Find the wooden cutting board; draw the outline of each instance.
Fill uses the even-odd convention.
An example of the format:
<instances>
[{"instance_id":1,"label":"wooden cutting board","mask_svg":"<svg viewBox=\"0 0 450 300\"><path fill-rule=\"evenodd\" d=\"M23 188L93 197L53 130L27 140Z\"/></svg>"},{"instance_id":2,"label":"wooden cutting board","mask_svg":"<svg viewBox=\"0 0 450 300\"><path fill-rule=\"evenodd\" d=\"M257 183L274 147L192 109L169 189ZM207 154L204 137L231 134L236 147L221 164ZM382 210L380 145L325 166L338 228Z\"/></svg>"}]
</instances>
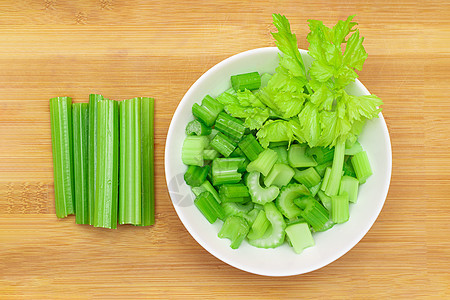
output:
<instances>
[{"instance_id":1,"label":"wooden cutting board","mask_svg":"<svg viewBox=\"0 0 450 300\"><path fill-rule=\"evenodd\" d=\"M52 299L59 298L249 298L389 298L450 297L450 221L450 154L449 147L450 107L448 93L450 62L450 6L447 0L435 1L250 1L130 1L112 0L90 1L18 1L0 2L0 298ZM171 118L182 96L201 74L225 58L246 50L274 45L270 33L272 12L287 14L302 49L306 48L307 18L319 19L330 25L355 13L369 57L359 77L369 90L384 100L384 115L390 131L393 151L393 173L389 194L380 216L370 231L356 247L337 261L312 273L285 278L269 278L246 273L222 263L197 244L184 228L173 209L166 187L163 162L165 139ZM113 100L139 96L153 96L156 100L155 138L156 194L156 224L150 228L121 227L115 231L76 225L73 217L57 221L54 212L53 180L48 98L69 95L76 101L87 101L89 93L100 93Z\"/></svg>"}]
</instances>

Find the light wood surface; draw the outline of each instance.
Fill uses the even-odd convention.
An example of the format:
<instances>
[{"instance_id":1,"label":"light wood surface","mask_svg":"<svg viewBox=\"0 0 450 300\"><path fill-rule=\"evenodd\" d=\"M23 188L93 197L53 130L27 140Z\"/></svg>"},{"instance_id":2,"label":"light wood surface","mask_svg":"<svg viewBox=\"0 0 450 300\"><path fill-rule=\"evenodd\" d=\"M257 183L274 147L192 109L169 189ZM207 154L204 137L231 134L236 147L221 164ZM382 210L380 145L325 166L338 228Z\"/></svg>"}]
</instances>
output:
<instances>
[{"instance_id":1,"label":"light wood surface","mask_svg":"<svg viewBox=\"0 0 450 300\"><path fill-rule=\"evenodd\" d=\"M17 1L0 2L0 299L103 298L168 298L172 299L235 298L374 298L450 298L450 153L449 149L450 105L448 93L450 74L450 6L448 1L401 0L377 1L136 1L105 0L93 1ZM222 263L198 245L185 229L174 211L166 188L163 162L165 139L172 115L183 95L199 76L218 62L236 53L259 47L273 46L271 16L274 11L288 16L299 41L299 47L306 48L307 19L321 19L329 26L355 12L369 57L359 77L369 90L384 100L384 115L390 131L393 153L393 170L390 191L384 207L374 226L357 246L337 261L312 273L285 278L270 278L249 274ZM122 99L134 96L153 96L156 100L155 148L156 182L156 224L150 228L121 227L116 231L98 229L74 224L74 217L57 221L54 212L53 180L48 98L55 96L69 95L76 101L87 101L89 93L100 93L112 99Z\"/></svg>"}]
</instances>

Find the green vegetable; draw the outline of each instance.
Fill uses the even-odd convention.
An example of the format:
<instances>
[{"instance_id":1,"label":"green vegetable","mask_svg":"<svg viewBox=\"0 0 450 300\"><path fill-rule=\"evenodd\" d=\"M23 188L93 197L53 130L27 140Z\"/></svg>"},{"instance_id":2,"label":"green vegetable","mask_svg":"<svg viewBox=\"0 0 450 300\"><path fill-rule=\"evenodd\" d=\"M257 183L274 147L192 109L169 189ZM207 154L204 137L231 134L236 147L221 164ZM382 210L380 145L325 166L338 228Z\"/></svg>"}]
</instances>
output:
<instances>
[{"instance_id":1,"label":"green vegetable","mask_svg":"<svg viewBox=\"0 0 450 300\"><path fill-rule=\"evenodd\" d=\"M294 200L294 203L302 209L301 215L306 221L310 225L311 225L314 230L320 230L326 223L329 219L329 213L325 207L324 207L317 201L311 196L303 196L305 197L298 198Z\"/></svg>"},{"instance_id":2,"label":"green vegetable","mask_svg":"<svg viewBox=\"0 0 450 300\"><path fill-rule=\"evenodd\" d=\"M205 136L189 136L185 138L183 143L181 157L182 155L182 160L184 164L189 165L203 166L204 162L203 153L205 149L209 144L209 138Z\"/></svg>"},{"instance_id":3,"label":"green vegetable","mask_svg":"<svg viewBox=\"0 0 450 300\"><path fill-rule=\"evenodd\" d=\"M256 139L252 134L248 134L239 142L238 146L239 148L251 162L257 159L259 154L264 150Z\"/></svg>"},{"instance_id":4,"label":"green vegetable","mask_svg":"<svg viewBox=\"0 0 450 300\"><path fill-rule=\"evenodd\" d=\"M221 154L226 157L230 156L233 151L235 150L236 146L230 139L220 132L215 135L210 144L211 147Z\"/></svg>"},{"instance_id":5,"label":"green vegetable","mask_svg":"<svg viewBox=\"0 0 450 300\"><path fill-rule=\"evenodd\" d=\"M261 78L258 72L250 72L252 73L247 73L236 75L231 76L231 83L233 88L236 92L240 91L244 91L245 89L250 90L256 90L260 88L261 84Z\"/></svg>"},{"instance_id":6,"label":"green vegetable","mask_svg":"<svg viewBox=\"0 0 450 300\"><path fill-rule=\"evenodd\" d=\"M212 182L214 186L231 183L237 183L242 179L242 174L238 172L239 166L246 160L243 158L215 158L212 163Z\"/></svg>"},{"instance_id":7,"label":"green vegetable","mask_svg":"<svg viewBox=\"0 0 450 300\"><path fill-rule=\"evenodd\" d=\"M249 239L257 239L261 238L270 226L270 222L267 218L264 210L259 210L256 218L253 223L252 222L251 228L247 236L248 236Z\"/></svg>"},{"instance_id":8,"label":"green vegetable","mask_svg":"<svg viewBox=\"0 0 450 300\"><path fill-rule=\"evenodd\" d=\"M275 163L277 162L278 156L276 152L270 149L266 149L258 155L257 159L251 162L247 165L247 170L248 172L252 172L256 171L261 173L265 176L267 176Z\"/></svg>"},{"instance_id":9,"label":"green vegetable","mask_svg":"<svg viewBox=\"0 0 450 300\"><path fill-rule=\"evenodd\" d=\"M308 225L305 223L297 223L299 224L294 224L286 227L286 233L294 250L299 255L304 249L315 245L315 243Z\"/></svg>"},{"instance_id":10,"label":"green vegetable","mask_svg":"<svg viewBox=\"0 0 450 300\"><path fill-rule=\"evenodd\" d=\"M89 103L72 103L73 137L73 157L75 192L76 224L90 224L89 207L89 191L88 186L89 182L88 177L89 176L88 169L88 148L89 126Z\"/></svg>"},{"instance_id":11,"label":"green vegetable","mask_svg":"<svg viewBox=\"0 0 450 300\"><path fill-rule=\"evenodd\" d=\"M258 172L250 172L247 177L247 181L246 182L251 198L253 202L262 205L272 201L278 196L279 192L279 188L275 186L265 187L261 187L260 182L259 184L261 174Z\"/></svg>"},{"instance_id":12,"label":"green vegetable","mask_svg":"<svg viewBox=\"0 0 450 300\"><path fill-rule=\"evenodd\" d=\"M245 132L246 128L241 120L235 118L227 114L228 113L221 112L218 116L215 123L215 128L230 138L230 140L237 143L241 140Z\"/></svg>"},{"instance_id":13,"label":"green vegetable","mask_svg":"<svg viewBox=\"0 0 450 300\"><path fill-rule=\"evenodd\" d=\"M88 156L89 156L88 163L89 164L88 168L89 176L88 174L89 185L88 189L89 197L89 224L94 226L94 220L96 203L95 199L96 187L97 158L97 121L98 119L97 114L97 110L98 102L104 99L102 95L90 94L89 97L89 136L88 147L89 145Z\"/></svg>"},{"instance_id":14,"label":"green vegetable","mask_svg":"<svg viewBox=\"0 0 450 300\"><path fill-rule=\"evenodd\" d=\"M98 102L97 139L97 162L96 185L96 193L95 198L96 204L94 220L94 227L117 228L118 189L119 133L119 125L118 102L111 100L102 100Z\"/></svg>"},{"instance_id":15,"label":"green vegetable","mask_svg":"<svg viewBox=\"0 0 450 300\"><path fill-rule=\"evenodd\" d=\"M73 159L72 155L73 151L72 130L72 99L69 97L57 97L50 99L51 130L52 142L52 147L54 170L55 206L56 210L56 217L62 218L75 213L75 209Z\"/></svg>"},{"instance_id":16,"label":"green vegetable","mask_svg":"<svg viewBox=\"0 0 450 300\"><path fill-rule=\"evenodd\" d=\"M196 187L192 187L192 190L195 195L196 196L197 196L202 193L202 192L207 191L214 197L216 201L220 204L221 202L218 192L216 190L211 184L209 180L205 180L200 186Z\"/></svg>"},{"instance_id":17,"label":"green vegetable","mask_svg":"<svg viewBox=\"0 0 450 300\"><path fill-rule=\"evenodd\" d=\"M302 170L294 169L295 173L293 177L294 179L300 183L304 184L306 187L310 188L314 186L316 186L320 183L321 179L320 175L317 172L313 167L312 167Z\"/></svg>"},{"instance_id":18,"label":"green vegetable","mask_svg":"<svg viewBox=\"0 0 450 300\"><path fill-rule=\"evenodd\" d=\"M218 238L228 238L231 242L230 248L237 249L245 238L250 229L249 225L245 219L241 217L237 216L229 216L223 224L221 229L218 234Z\"/></svg>"},{"instance_id":19,"label":"green vegetable","mask_svg":"<svg viewBox=\"0 0 450 300\"><path fill-rule=\"evenodd\" d=\"M351 161L353 167L360 184L362 184L366 182L367 178L371 176L372 172L369 160L366 152L362 151L352 156Z\"/></svg>"},{"instance_id":20,"label":"green vegetable","mask_svg":"<svg viewBox=\"0 0 450 300\"><path fill-rule=\"evenodd\" d=\"M207 135L211 134L211 128L203 124L201 121L197 120L193 120L187 124L185 131L187 135L199 135L197 136Z\"/></svg>"},{"instance_id":21,"label":"green vegetable","mask_svg":"<svg viewBox=\"0 0 450 300\"><path fill-rule=\"evenodd\" d=\"M194 203L196 206L209 222L212 224L218 219L225 220L225 213L222 207L214 198L209 192L205 191L195 198Z\"/></svg>"},{"instance_id":22,"label":"green vegetable","mask_svg":"<svg viewBox=\"0 0 450 300\"><path fill-rule=\"evenodd\" d=\"M224 184L219 187L219 194L220 198L227 198L246 197L250 197L250 195L247 186L241 183L236 183L238 184Z\"/></svg>"},{"instance_id":23,"label":"green vegetable","mask_svg":"<svg viewBox=\"0 0 450 300\"><path fill-rule=\"evenodd\" d=\"M306 154L306 150L307 146L306 145L294 144L289 148L288 153L288 160L290 165L294 168L313 167L317 165L317 162L311 157Z\"/></svg>"},{"instance_id":24,"label":"green vegetable","mask_svg":"<svg viewBox=\"0 0 450 300\"><path fill-rule=\"evenodd\" d=\"M276 186L280 188L287 185L291 180L293 177L295 173L293 169L289 166L285 164L276 163L272 168L268 175L266 176L264 180L264 184L267 186Z\"/></svg>"},{"instance_id":25,"label":"green vegetable","mask_svg":"<svg viewBox=\"0 0 450 300\"><path fill-rule=\"evenodd\" d=\"M325 193L330 196L337 195L342 174L344 159L345 146L345 142L339 141L335 147L333 163L326 187Z\"/></svg>"},{"instance_id":26,"label":"green vegetable","mask_svg":"<svg viewBox=\"0 0 450 300\"><path fill-rule=\"evenodd\" d=\"M336 223L343 223L349 220L349 206L348 195L344 193L344 194L341 195L331 196L331 217L333 222Z\"/></svg>"},{"instance_id":27,"label":"green vegetable","mask_svg":"<svg viewBox=\"0 0 450 300\"><path fill-rule=\"evenodd\" d=\"M289 164L288 159L288 153L287 146L277 146L275 147L269 146L270 148L271 149L278 153L278 158L277 163L285 164L287 165Z\"/></svg>"},{"instance_id":28,"label":"green vegetable","mask_svg":"<svg viewBox=\"0 0 450 300\"><path fill-rule=\"evenodd\" d=\"M304 185L300 184L290 184L282 188L280 193L276 201L277 207L284 216L289 219L293 219L301 215L301 209L294 204L294 200L298 198L303 196L310 195L309 191Z\"/></svg>"},{"instance_id":29,"label":"green vegetable","mask_svg":"<svg viewBox=\"0 0 450 300\"><path fill-rule=\"evenodd\" d=\"M264 205L264 211L268 220L270 223L270 227L267 229L262 237L257 239L249 239L249 243L254 246L260 248L275 248L279 246L284 242L285 236L285 231L286 225L283 217L276 207L274 203L269 202Z\"/></svg>"},{"instance_id":30,"label":"green vegetable","mask_svg":"<svg viewBox=\"0 0 450 300\"><path fill-rule=\"evenodd\" d=\"M359 182L356 178L348 176L343 176L340 183L339 194L340 195L347 194L350 202L355 203L356 203L357 199L358 192Z\"/></svg>"},{"instance_id":31,"label":"green vegetable","mask_svg":"<svg viewBox=\"0 0 450 300\"><path fill-rule=\"evenodd\" d=\"M233 215L240 216L244 217L243 216L248 213L253 209L254 205L251 201L245 204L240 203L228 202L224 202L226 203L221 203L221 207L222 207L226 217L233 216Z\"/></svg>"},{"instance_id":32,"label":"green vegetable","mask_svg":"<svg viewBox=\"0 0 450 300\"><path fill-rule=\"evenodd\" d=\"M201 185L205 182L206 178L209 173L210 169L209 165L203 167L195 166L191 166L193 165L189 166L185 174L184 175L184 179L187 184L193 187L197 187Z\"/></svg>"},{"instance_id":33,"label":"green vegetable","mask_svg":"<svg viewBox=\"0 0 450 300\"><path fill-rule=\"evenodd\" d=\"M207 94L203 99L201 105L194 103L192 110L193 115L201 121L206 125L211 127L214 123L218 115L223 109L224 106L219 102Z\"/></svg>"}]
</instances>

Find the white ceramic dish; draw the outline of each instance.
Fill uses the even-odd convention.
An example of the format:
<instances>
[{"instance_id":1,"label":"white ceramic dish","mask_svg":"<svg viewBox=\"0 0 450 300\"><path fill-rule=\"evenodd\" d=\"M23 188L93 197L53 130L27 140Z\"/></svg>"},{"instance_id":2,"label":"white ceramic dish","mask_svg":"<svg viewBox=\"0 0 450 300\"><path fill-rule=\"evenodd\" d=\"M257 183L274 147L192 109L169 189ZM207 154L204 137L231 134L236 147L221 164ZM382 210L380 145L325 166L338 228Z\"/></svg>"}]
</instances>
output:
<instances>
[{"instance_id":1,"label":"white ceramic dish","mask_svg":"<svg viewBox=\"0 0 450 300\"><path fill-rule=\"evenodd\" d=\"M217 238L217 234L223 222L219 221L212 225L206 220L193 203L194 197L182 178L187 167L181 162L181 149L185 134L185 126L193 117L191 111L193 103L200 102L207 93L215 97L230 87L229 79L231 75L253 71L273 73L278 64L278 49L273 47L250 50L233 56L219 63L206 72L192 85L179 104L171 122L168 132L165 151L165 171L168 188L175 209L181 221L195 240L210 253L229 265L251 273L270 276L285 276L301 274L313 271L329 264L343 255L358 243L370 229L381 211L386 198L391 178L392 158L389 134L383 116L367 122L359 141L367 152L374 173L360 189L357 203L351 205L349 222L337 225L328 231L314 234L315 246L304 250L302 254L295 254L292 248L286 244L275 249L261 249L251 246L244 240L239 249L234 250L229 247L229 240ZM370 94L358 80L346 90L352 94L357 95ZM311 60L306 51L300 50L306 66L309 69Z\"/></svg>"}]
</instances>

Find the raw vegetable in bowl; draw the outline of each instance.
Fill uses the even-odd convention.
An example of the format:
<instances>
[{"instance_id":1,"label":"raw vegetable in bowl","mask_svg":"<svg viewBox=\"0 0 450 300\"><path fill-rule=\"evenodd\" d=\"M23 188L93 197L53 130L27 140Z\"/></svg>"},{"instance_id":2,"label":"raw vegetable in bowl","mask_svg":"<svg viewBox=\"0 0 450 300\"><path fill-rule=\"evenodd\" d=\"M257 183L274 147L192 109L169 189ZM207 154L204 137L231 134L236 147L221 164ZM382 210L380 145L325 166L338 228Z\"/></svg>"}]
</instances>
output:
<instances>
[{"instance_id":1,"label":"raw vegetable in bowl","mask_svg":"<svg viewBox=\"0 0 450 300\"><path fill-rule=\"evenodd\" d=\"M186 125L186 136L182 149L182 160L188 167L184 177L196 197L194 204L211 224L219 220L224 222L217 236L230 239L232 248L236 250L245 239L253 246L263 248L275 248L288 241L296 253L300 253L306 248L314 245L313 233L326 230L349 219L349 204L357 202L359 185L364 183L372 173L367 154L357 140L366 121L379 116L381 101L376 95L355 96L347 93L346 87L358 77L356 70L360 71L367 56L352 16L328 29L321 21L309 20L310 32L307 37L309 44L309 54L314 60L310 68L306 68L298 49L296 35L291 33L289 21L283 16L274 13L273 20L278 32L272 34L281 53L279 65L273 74L253 72L233 75L230 79L231 88L214 98L207 94L200 104L195 103L192 108L194 119Z\"/></svg>"}]
</instances>

